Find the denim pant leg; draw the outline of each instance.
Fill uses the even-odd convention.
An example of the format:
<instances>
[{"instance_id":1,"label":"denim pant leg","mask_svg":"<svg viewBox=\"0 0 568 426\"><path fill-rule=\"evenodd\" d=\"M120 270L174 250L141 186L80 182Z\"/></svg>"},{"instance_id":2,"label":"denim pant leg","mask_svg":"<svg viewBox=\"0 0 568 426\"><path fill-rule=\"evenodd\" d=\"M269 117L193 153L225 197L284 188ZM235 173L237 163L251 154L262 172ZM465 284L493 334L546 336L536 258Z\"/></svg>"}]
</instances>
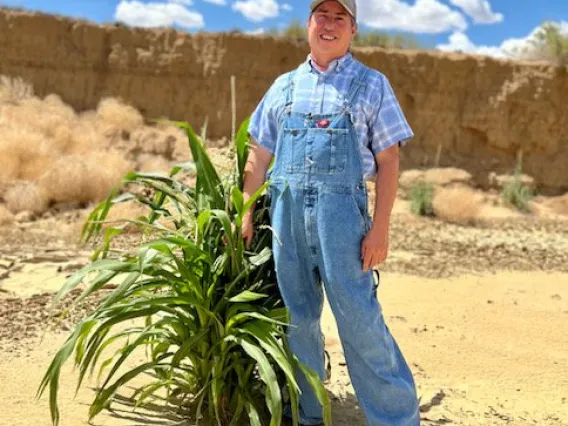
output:
<instances>
[{"instance_id":1,"label":"denim pant leg","mask_svg":"<svg viewBox=\"0 0 568 426\"><path fill-rule=\"evenodd\" d=\"M309 254L305 236L303 204L301 194L294 194L289 190L281 191L275 188L271 190L272 202L271 222L274 233L273 248L278 284L284 303L290 314L290 325L287 330L287 340L291 350L301 362L313 369L323 381L324 375L324 345L320 322L324 298L322 285L315 271L315 264ZM300 420L302 424L319 424L322 420L322 408L301 371L296 371L295 375L302 393L300 397ZM288 408L284 413L290 415Z\"/></svg>"},{"instance_id":2,"label":"denim pant leg","mask_svg":"<svg viewBox=\"0 0 568 426\"><path fill-rule=\"evenodd\" d=\"M380 305L376 296L372 272L363 272L360 247L367 228L365 221L357 211L357 206L350 195L335 194L327 194L322 197L318 209L318 232L321 246L320 271L326 287L326 293L336 320L350 377L358 400L369 426L419 426L418 404L414 381L409 367L384 321Z\"/></svg>"}]
</instances>

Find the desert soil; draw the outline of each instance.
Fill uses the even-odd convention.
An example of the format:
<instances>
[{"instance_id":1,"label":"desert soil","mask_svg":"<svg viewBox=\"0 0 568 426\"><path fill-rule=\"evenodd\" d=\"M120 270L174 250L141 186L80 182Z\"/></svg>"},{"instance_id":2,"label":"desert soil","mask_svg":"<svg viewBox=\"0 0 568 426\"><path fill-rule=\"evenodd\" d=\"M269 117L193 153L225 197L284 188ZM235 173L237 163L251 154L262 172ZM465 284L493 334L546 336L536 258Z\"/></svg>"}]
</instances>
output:
<instances>
[{"instance_id":1,"label":"desert soil","mask_svg":"<svg viewBox=\"0 0 568 426\"><path fill-rule=\"evenodd\" d=\"M387 323L402 349L415 375L421 401L422 425L528 425L551 426L568 425L568 221L533 219L516 215L513 219L494 218L474 227L451 225L434 219L418 218L408 214L404 201L399 200L393 217L390 257L382 267L382 281L378 293ZM77 231L86 211L68 210L0 229L0 374L1 426L48 426L50 422L47 396L34 400L37 387L56 350L62 345L74 321L81 316L82 311L74 311L69 320L57 325L49 310L52 296L68 275L87 263L91 248L76 245ZM334 426L363 426L365 422L357 404L347 371L332 314L326 304L323 321L327 345L332 357L332 376L327 388L332 398ZM130 389L124 389L111 410L94 419L93 425L194 425L178 414L152 406L134 411L128 399ZM86 384L73 399L77 374L70 365L63 371L60 403L63 426L87 425L88 404L93 396L94 381Z\"/></svg>"}]
</instances>

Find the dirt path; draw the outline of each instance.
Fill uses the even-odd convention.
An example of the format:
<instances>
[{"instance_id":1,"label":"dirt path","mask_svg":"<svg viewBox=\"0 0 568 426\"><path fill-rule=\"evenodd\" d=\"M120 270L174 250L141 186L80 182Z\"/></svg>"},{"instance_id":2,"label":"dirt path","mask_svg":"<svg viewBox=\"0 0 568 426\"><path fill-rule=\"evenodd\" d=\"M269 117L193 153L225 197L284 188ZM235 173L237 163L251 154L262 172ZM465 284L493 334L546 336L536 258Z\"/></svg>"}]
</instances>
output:
<instances>
[{"instance_id":1,"label":"dirt path","mask_svg":"<svg viewBox=\"0 0 568 426\"><path fill-rule=\"evenodd\" d=\"M448 279L427 279L392 273L384 273L379 295L388 324L403 350L415 374L421 398L423 425L564 425L568 424L568 337L565 329L568 318L568 273L517 272L486 275L469 275ZM54 353L64 340L64 334L51 332L40 342L33 338L21 342L17 348L5 346L0 350L0 377L3 384L0 395L5 407L0 412L0 425L50 425L47 397L35 402L34 395L38 384ZM332 359L332 378L327 387L332 395L334 426L364 426L364 420L357 406L349 380L332 316L326 305L324 312L323 325ZM94 425L154 425L191 424L175 414L153 410L133 414L127 400L115 404L116 413L105 413L94 420ZM92 391L86 385L73 401L76 377L69 366L63 373L61 390L62 426L87 425L87 413Z\"/></svg>"}]
</instances>

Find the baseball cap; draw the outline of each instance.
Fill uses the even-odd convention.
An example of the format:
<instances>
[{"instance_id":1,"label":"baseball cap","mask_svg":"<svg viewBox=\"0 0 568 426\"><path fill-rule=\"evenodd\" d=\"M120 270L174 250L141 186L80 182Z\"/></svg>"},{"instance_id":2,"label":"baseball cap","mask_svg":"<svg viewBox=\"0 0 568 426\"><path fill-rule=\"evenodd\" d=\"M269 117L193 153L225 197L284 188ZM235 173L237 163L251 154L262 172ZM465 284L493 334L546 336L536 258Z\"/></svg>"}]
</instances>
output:
<instances>
[{"instance_id":1,"label":"baseball cap","mask_svg":"<svg viewBox=\"0 0 568 426\"><path fill-rule=\"evenodd\" d=\"M342 5L346 10L353 18L356 22L356 12L357 14L356 0L333 0ZM310 5L310 10L313 12L315 8L316 8L320 5L326 1L330 1L328 0L313 0Z\"/></svg>"}]
</instances>

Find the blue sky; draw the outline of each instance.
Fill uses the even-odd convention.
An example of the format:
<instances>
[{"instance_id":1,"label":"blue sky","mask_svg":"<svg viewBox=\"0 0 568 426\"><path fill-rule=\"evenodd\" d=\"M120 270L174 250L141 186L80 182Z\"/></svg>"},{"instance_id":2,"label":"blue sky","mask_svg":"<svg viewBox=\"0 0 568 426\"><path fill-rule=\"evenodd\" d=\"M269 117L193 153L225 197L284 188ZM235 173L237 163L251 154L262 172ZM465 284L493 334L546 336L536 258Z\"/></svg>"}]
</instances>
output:
<instances>
[{"instance_id":1,"label":"blue sky","mask_svg":"<svg viewBox=\"0 0 568 426\"><path fill-rule=\"evenodd\" d=\"M499 56L526 45L526 41L544 21L557 22L568 35L568 0L358 0L359 14L359 24L361 28L392 32L403 32L413 34L426 45L446 50L457 50ZM294 19L306 22L309 0L97 0L0 0L0 5L16 7L82 18L99 23L120 21L130 26L174 26L185 31L223 31L237 28L245 32L262 32L274 27L284 26Z\"/></svg>"}]
</instances>

